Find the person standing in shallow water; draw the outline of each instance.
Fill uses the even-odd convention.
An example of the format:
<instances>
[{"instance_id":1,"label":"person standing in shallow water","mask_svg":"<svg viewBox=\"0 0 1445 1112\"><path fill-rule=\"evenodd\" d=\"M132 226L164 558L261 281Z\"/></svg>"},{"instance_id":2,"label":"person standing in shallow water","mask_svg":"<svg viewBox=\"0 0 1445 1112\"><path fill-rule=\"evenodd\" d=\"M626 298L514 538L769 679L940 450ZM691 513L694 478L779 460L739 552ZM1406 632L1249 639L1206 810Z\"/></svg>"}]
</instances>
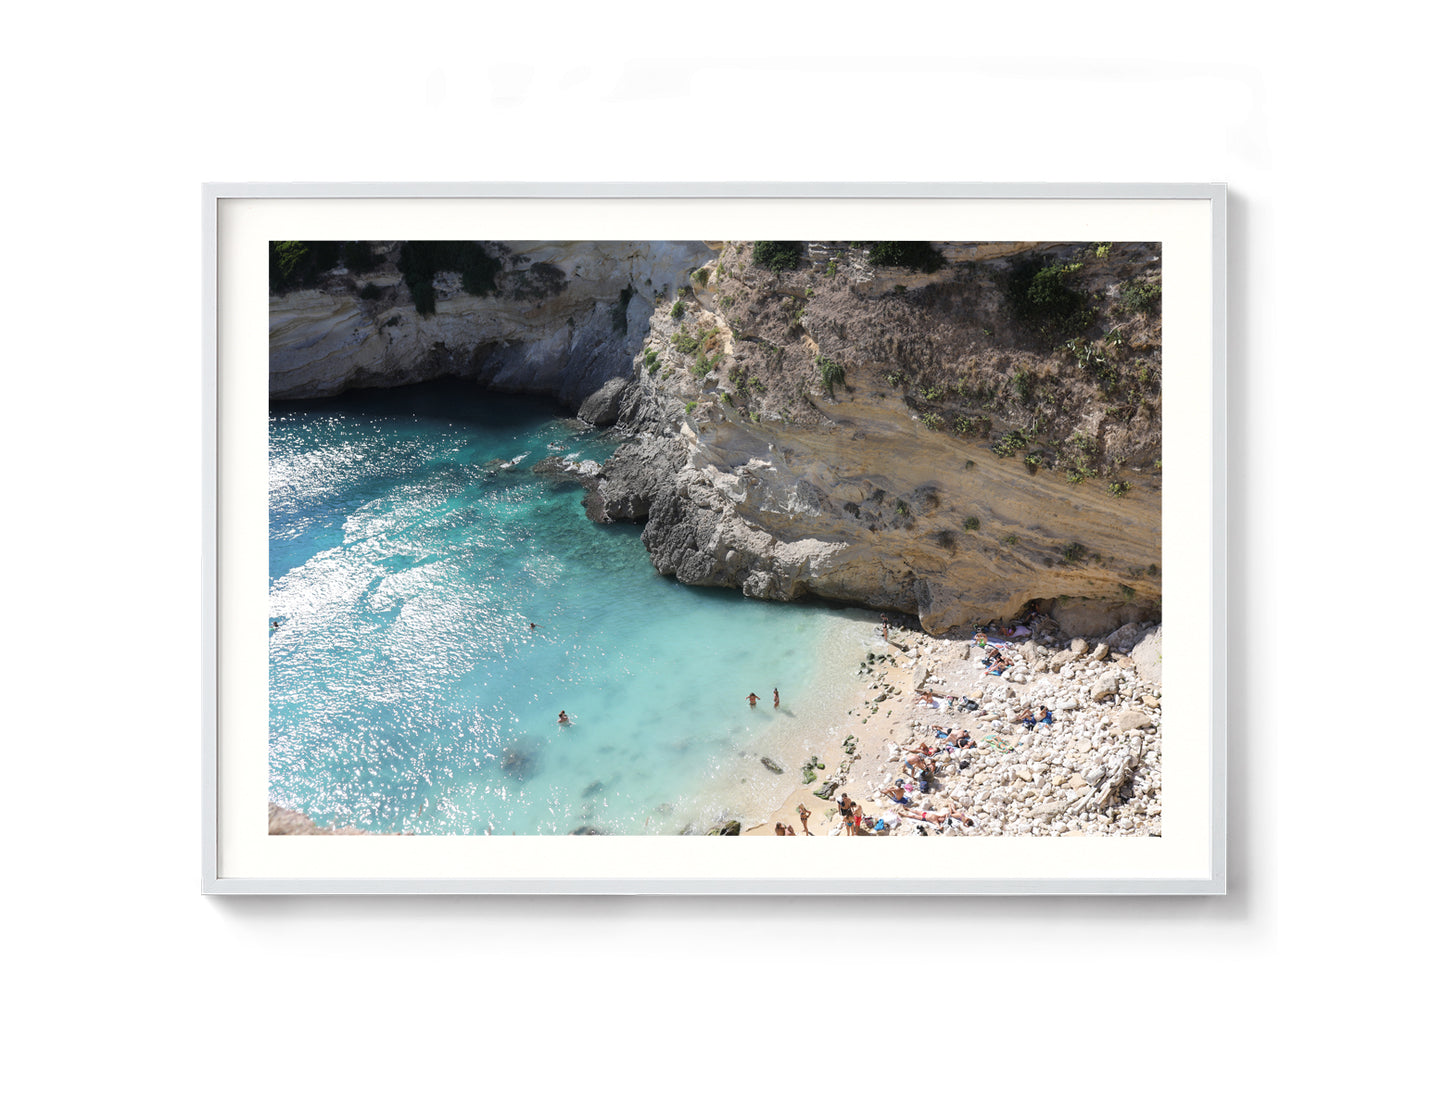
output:
<instances>
[{"instance_id":1,"label":"person standing in shallow water","mask_svg":"<svg viewBox=\"0 0 1445 1112\"><path fill-rule=\"evenodd\" d=\"M755 707L758 699L758 696L754 693L749 693L748 700L751 707Z\"/></svg>"},{"instance_id":2,"label":"person standing in shallow water","mask_svg":"<svg viewBox=\"0 0 1445 1112\"><path fill-rule=\"evenodd\" d=\"M780 705L780 701L778 689L775 687L773 690L773 705L775 709L778 709Z\"/></svg>"},{"instance_id":3,"label":"person standing in shallow water","mask_svg":"<svg viewBox=\"0 0 1445 1112\"><path fill-rule=\"evenodd\" d=\"M561 726L567 726L571 724L571 721L565 711L560 712L557 725Z\"/></svg>"}]
</instances>

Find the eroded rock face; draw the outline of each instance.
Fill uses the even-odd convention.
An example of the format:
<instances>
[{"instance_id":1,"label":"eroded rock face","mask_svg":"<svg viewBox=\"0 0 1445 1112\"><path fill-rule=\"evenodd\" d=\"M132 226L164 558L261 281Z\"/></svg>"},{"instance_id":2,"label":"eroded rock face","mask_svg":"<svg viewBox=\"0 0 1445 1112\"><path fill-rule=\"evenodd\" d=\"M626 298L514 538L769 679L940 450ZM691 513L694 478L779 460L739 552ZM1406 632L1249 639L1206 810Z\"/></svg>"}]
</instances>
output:
<instances>
[{"instance_id":1,"label":"eroded rock face","mask_svg":"<svg viewBox=\"0 0 1445 1112\"><path fill-rule=\"evenodd\" d=\"M1103 486L1081 487L1052 474L1034 474L973 445L920 427L903 404L887 398L816 403L830 422L810 428L736 421L724 410L687 421L667 448L653 444L640 452L620 451L604 472L611 518L650 516L642 539L659 570L692 584L737 587L756 597L790 600L806 593L917 614L927 631L940 632L1016 612L1033 598L1119 596L1119 569L1157 562L1160 524L1158 498L1113 498ZM1066 607L1071 630L1118 626L1118 601ZM1107 563L1065 558L1070 544L1109 555ZM1142 600L1124 609L1123 620L1148 616L1152 603Z\"/></svg>"},{"instance_id":2,"label":"eroded rock face","mask_svg":"<svg viewBox=\"0 0 1445 1112\"><path fill-rule=\"evenodd\" d=\"M270 300L270 396L276 400L327 397L355 388L401 385L450 375L469 378L497 390L546 394L585 410L583 417L599 425L616 420L618 398L657 304L713 253L702 242L514 242L504 246L507 267L497 296L476 296L463 291L459 275L443 272L435 277L436 312L425 317L417 311L395 262L395 244L375 270L348 279L343 271L334 272L324 289L298 290ZM565 285L532 293L525 275L538 267L555 268ZM369 299L360 294L363 282L375 292Z\"/></svg>"}]
</instances>

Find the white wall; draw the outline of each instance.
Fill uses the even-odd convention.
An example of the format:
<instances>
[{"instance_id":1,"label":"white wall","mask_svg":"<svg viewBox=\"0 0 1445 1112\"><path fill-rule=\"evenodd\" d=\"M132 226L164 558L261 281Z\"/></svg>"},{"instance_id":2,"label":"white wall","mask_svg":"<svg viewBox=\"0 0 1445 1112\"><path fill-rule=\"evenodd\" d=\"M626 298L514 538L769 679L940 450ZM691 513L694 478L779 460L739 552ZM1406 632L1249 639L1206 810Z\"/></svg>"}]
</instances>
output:
<instances>
[{"instance_id":1,"label":"white wall","mask_svg":"<svg viewBox=\"0 0 1445 1112\"><path fill-rule=\"evenodd\" d=\"M824 4L484 5L30 5L8 15L5 358L8 877L7 1084L25 1107L241 1107L278 1099L299 1108L461 1106L795 1107L806 1100L878 1107L1408 1107L1432 1047L1410 1005L1439 996L1438 944L1419 891L1438 724L1413 716L1433 677L1409 658L1369 661L1393 636L1432 634L1439 494L1408 493L1429 472L1418 417L1439 402L1438 288L1439 208L1423 157L1438 148L1439 84L1412 6L1377 3L1342 23L1297 5L1001 4L985 11L878 6L852 19ZM209 899L199 896L200 553L200 184L203 180L540 180L1227 181L1231 184L1231 895L1220 900Z\"/></svg>"}]
</instances>

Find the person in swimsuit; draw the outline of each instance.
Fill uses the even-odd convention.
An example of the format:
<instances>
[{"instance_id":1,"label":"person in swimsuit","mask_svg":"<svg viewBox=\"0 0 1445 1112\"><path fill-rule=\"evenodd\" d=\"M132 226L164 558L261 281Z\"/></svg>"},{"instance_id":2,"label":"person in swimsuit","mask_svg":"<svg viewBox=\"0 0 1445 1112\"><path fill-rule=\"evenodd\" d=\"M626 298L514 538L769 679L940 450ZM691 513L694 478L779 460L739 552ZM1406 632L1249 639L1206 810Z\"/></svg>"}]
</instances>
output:
<instances>
[{"instance_id":1,"label":"person in swimsuit","mask_svg":"<svg viewBox=\"0 0 1445 1112\"><path fill-rule=\"evenodd\" d=\"M786 836L786 832L782 823L778 821L775 825L775 835L780 836Z\"/></svg>"},{"instance_id":2,"label":"person in swimsuit","mask_svg":"<svg viewBox=\"0 0 1445 1112\"><path fill-rule=\"evenodd\" d=\"M909 796L904 789L904 781L900 779L895 781L895 785L884 790L883 794L895 802L906 804L910 802Z\"/></svg>"},{"instance_id":3,"label":"person in swimsuit","mask_svg":"<svg viewBox=\"0 0 1445 1112\"><path fill-rule=\"evenodd\" d=\"M748 697L748 701L751 707L755 707L757 702L758 696L754 693L750 693Z\"/></svg>"},{"instance_id":4,"label":"person in swimsuit","mask_svg":"<svg viewBox=\"0 0 1445 1112\"><path fill-rule=\"evenodd\" d=\"M567 726L571 725L571 721L565 711L560 712L557 725L561 726Z\"/></svg>"},{"instance_id":5,"label":"person in swimsuit","mask_svg":"<svg viewBox=\"0 0 1445 1112\"><path fill-rule=\"evenodd\" d=\"M776 710L780 705L780 699L778 690L775 686L773 690L773 705Z\"/></svg>"},{"instance_id":6,"label":"person in swimsuit","mask_svg":"<svg viewBox=\"0 0 1445 1112\"><path fill-rule=\"evenodd\" d=\"M797 812L799 815L803 830L805 836L811 836L811 832L808 829L808 820L811 816L811 811L809 811L803 803L797 804Z\"/></svg>"}]
</instances>

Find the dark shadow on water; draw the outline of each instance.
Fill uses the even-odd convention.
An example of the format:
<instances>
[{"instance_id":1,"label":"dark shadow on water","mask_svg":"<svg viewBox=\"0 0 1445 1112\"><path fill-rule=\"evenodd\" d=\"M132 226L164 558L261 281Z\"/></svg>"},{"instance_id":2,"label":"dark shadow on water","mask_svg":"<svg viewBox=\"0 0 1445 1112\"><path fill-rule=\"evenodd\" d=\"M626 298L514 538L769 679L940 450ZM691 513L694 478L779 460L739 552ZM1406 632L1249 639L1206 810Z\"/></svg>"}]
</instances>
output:
<instances>
[{"instance_id":1,"label":"dark shadow on water","mask_svg":"<svg viewBox=\"0 0 1445 1112\"><path fill-rule=\"evenodd\" d=\"M459 421L490 428L510 428L545 420L570 417L571 413L559 403L542 397L505 394L487 390L470 381L451 378L398 387L352 390L332 398L297 401L272 401L271 412L354 413L379 418L419 418L428 420Z\"/></svg>"},{"instance_id":2,"label":"dark shadow on water","mask_svg":"<svg viewBox=\"0 0 1445 1112\"><path fill-rule=\"evenodd\" d=\"M520 781L527 781L537 773L538 757L535 746L527 746L523 741L503 748L499 763L500 770L510 778Z\"/></svg>"}]
</instances>

